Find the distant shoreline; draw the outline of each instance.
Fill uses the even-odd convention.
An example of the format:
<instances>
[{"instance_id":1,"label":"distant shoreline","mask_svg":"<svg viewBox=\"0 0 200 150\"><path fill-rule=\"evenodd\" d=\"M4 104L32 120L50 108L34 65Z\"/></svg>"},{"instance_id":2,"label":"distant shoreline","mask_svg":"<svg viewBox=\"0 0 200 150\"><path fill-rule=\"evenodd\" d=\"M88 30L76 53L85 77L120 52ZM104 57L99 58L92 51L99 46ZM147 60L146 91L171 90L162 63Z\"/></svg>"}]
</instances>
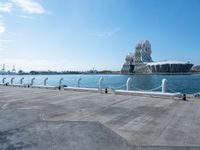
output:
<instances>
[{"instance_id":1,"label":"distant shoreline","mask_svg":"<svg viewBox=\"0 0 200 150\"><path fill-rule=\"evenodd\" d=\"M146 74L148 73L144 74L146 73L137 73L127 74L123 74L119 72L115 72L111 73L39 73L35 74L27 73L17 74L19 73L13 74L0 74L1 75L12 75L10 76L15 75L187 75L200 74L200 72L196 72L180 73L152 73Z\"/></svg>"}]
</instances>

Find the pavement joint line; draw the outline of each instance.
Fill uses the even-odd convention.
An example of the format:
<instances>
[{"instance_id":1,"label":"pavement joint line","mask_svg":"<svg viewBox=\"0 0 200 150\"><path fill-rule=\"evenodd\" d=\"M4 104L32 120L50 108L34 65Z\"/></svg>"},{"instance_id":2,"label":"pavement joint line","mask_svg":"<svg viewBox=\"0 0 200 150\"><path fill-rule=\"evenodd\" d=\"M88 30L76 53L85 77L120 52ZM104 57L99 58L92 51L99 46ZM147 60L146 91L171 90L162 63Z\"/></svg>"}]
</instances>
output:
<instances>
[{"instance_id":1,"label":"pavement joint line","mask_svg":"<svg viewBox=\"0 0 200 150\"><path fill-rule=\"evenodd\" d=\"M127 98L125 99L124 99L118 102L116 102L107 106L105 106L101 108L100 109L93 112L92 114L84 116L83 119L86 119L93 116L99 112L100 111L105 110L116 104L118 104L127 100L129 99Z\"/></svg>"}]
</instances>

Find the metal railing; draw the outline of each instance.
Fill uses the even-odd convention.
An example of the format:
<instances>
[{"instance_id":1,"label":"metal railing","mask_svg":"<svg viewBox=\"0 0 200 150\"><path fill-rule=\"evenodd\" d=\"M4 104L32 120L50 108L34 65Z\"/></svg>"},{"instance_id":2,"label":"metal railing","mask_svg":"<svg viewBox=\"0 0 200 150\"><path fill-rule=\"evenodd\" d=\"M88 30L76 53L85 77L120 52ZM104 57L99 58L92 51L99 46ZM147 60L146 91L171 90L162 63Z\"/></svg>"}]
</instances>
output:
<instances>
[{"instance_id":1,"label":"metal railing","mask_svg":"<svg viewBox=\"0 0 200 150\"><path fill-rule=\"evenodd\" d=\"M132 78L128 78L125 84L122 85L118 87L114 87L108 86L107 87L103 86L104 78L102 77L100 77L97 83L97 89L100 93L101 92L106 89L111 89L113 91L122 90L126 91L130 91L134 90L139 91L152 92L154 91L163 93L167 93L167 91L169 91L173 93L178 93L178 92L168 87L168 83L166 79L163 79L160 86L150 89L146 90L142 89L139 88L134 86ZM58 88L61 89L64 87L68 87L67 86L63 84L64 78L60 78L58 81ZM77 87L74 88L81 88L81 84L82 78L78 77L80 78L77 78L76 83ZM37 85L39 86L48 87L47 82L48 78L46 76L43 81L43 85ZM30 87L34 86L34 81L37 79L34 77L30 79L32 80L31 81L28 87ZM10 80L10 85L14 85L14 81L15 77L12 77ZM20 79L20 84L18 84L22 86L24 85L23 82L25 78L23 77L21 78ZM5 76L2 80L2 83L3 85L6 84L6 78Z\"/></svg>"}]
</instances>

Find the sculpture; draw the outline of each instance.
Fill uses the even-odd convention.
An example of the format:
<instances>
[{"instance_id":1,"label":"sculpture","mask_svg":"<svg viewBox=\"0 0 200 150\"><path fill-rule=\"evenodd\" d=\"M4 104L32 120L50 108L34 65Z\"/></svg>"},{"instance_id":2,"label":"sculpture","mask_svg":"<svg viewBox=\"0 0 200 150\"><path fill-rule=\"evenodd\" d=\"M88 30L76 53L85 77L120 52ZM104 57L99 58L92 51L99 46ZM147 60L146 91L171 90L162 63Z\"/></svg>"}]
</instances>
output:
<instances>
[{"instance_id":1,"label":"sculpture","mask_svg":"<svg viewBox=\"0 0 200 150\"><path fill-rule=\"evenodd\" d=\"M138 44L137 45L135 49L134 60L135 63L139 63L152 62L151 53L152 53L151 49L151 45L149 41L147 40Z\"/></svg>"},{"instance_id":2,"label":"sculpture","mask_svg":"<svg viewBox=\"0 0 200 150\"><path fill-rule=\"evenodd\" d=\"M133 53L129 53L126 57L125 62L121 70L121 73L125 74L138 73L178 73L182 73L189 72L193 65L194 64L188 63L190 62L172 61L167 61L157 62L153 62L151 55L152 51L150 42L147 40L142 42L141 42L136 45L134 55Z\"/></svg>"}]
</instances>

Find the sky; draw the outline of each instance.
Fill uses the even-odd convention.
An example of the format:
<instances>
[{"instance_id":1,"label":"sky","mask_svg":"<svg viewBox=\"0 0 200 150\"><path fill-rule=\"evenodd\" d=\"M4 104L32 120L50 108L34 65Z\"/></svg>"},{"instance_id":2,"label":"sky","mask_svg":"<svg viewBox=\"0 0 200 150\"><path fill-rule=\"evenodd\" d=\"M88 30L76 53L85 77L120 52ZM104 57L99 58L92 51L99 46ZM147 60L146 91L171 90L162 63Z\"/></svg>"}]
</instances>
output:
<instances>
[{"instance_id":1,"label":"sky","mask_svg":"<svg viewBox=\"0 0 200 150\"><path fill-rule=\"evenodd\" d=\"M200 0L0 0L0 66L6 64L6 70L11 69L14 64L17 70L21 69L25 71L36 70L55 70L59 71L66 70L83 71L92 69L103 70L120 70L124 62L125 57L129 52L133 52L137 43L147 39L151 42L152 50L152 56L154 61L174 60L183 61L189 61L196 65L200 64Z\"/></svg>"}]
</instances>

